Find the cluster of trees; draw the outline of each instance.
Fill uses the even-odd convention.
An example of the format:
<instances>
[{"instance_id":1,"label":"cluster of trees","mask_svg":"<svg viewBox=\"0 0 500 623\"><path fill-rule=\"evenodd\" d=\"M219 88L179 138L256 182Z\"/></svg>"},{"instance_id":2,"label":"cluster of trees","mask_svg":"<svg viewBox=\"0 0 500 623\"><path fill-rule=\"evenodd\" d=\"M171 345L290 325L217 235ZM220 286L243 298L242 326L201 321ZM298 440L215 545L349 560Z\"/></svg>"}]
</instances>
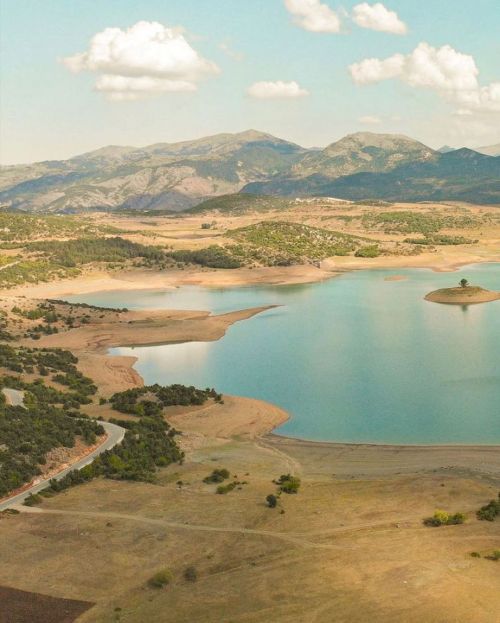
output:
<instances>
[{"instance_id":1,"label":"cluster of trees","mask_svg":"<svg viewBox=\"0 0 500 623\"><path fill-rule=\"evenodd\" d=\"M466 518L464 514L459 512L452 514L442 510L437 510L432 517L426 518L423 521L424 525L432 527L437 527L445 525L454 525L463 524Z\"/></svg>"},{"instance_id":2,"label":"cluster of trees","mask_svg":"<svg viewBox=\"0 0 500 623\"><path fill-rule=\"evenodd\" d=\"M500 516L500 492L498 498L492 500L487 504L479 509L476 514L478 519L483 520L490 521L494 521L495 517Z\"/></svg>"},{"instance_id":3,"label":"cluster of trees","mask_svg":"<svg viewBox=\"0 0 500 623\"><path fill-rule=\"evenodd\" d=\"M40 396L42 400L47 400L52 404L62 404L71 406L90 403L92 395L96 394L97 388L91 379L83 375L76 367L78 360L70 351L59 349L34 349L22 347L13 347L7 344L0 344L0 367L4 367L13 372L24 373L32 373L37 372L44 377L53 372L52 380L69 388L71 392L60 392L44 385L40 378L32 383L27 383L9 378L10 382L17 382L17 389L26 389L32 394Z\"/></svg>"},{"instance_id":4,"label":"cluster of trees","mask_svg":"<svg viewBox=\"0 0 500 623\"><path fill-rule=\"evenodd\" d=\"M80 272L77 268L65 267L47 259L43 258L41 259L28 259L20 261L15 261L12 265L8 266L0 271L0 287L7 288L26 283L36 283L49 281L56 278L69 278L77 276Z\"/></svg>"},{"instance_id":5,"label":"cluster of trees","mask_svg":"<svg viewBox=\"0 0 500 623\"><path fill-rule=\"evenodd\" d=\"M57 447L73 447L77 436L81 436L88 445L95 443L96 437L104 432L102 425L94 420L70 417L67 408L57 408L48 401L43 401L38 397L25 407L15 406L8 406L4 402L0 403L0 497L30 481L40 473L40 465L45 465L47 452Z\"/></svg>"},{"instance_id":6,"label":"cluster of trees","mask_svg":"<svg viewBox=\"0 0 500 623\"><path fill-rule=\"evenodd\" d=\"M6 313L2 310L0 310L0 342L13 341L13 336L8 330L8 322Z\"/></svg>"},{"instance_id":7,"label":"cluster of trees","mask_svg":"<svg viewBox=\"0 0 500 623\"><path fill-rule=\"evenodd\" d=\"M140 257L160 261L164 259L164 252L158 248L135 243L120 237L102 238L81 238L63 241L56 240L42 241L31 243L27 249L31 251L42 252L54 262L64 267L74 267L92 262L119 262Z\"/></svg>"},{"instance_id":8,"label":"cluster of trees","mask_svg":"<svg viewBox=\"0 0 500 623\"><path fill-rule=\"evenodd\" d=\"M368 229L375 227L382 228L384 232L388 234L403 233L419 233L427 237L431 235L436 234L442 229L463 229L471 227L476 227L480 224L480 220L473 216L467 215L459 216L442 213L437 213L434 211L426 213L407 210L382 212L376 211L362 215L362 225Z\"/></svg>"},{"instance_id":9,"label":"cluster of trees","mask_svg":"<svg viewBox=\"0 0 500 623\"><path fill-rule=\"evenodd\" d=\"M280 478L275 482L278 486L280 491L287 494L296 494L300 488L301 482L299 478L290 474L285 474L280 476Z\"/></svg>"},{"instance_id":10,"label":"cluster of trees","mask_svg":"<svg viewBox=\"0 0 500 623\"><path fill-rule=\"evenodd\" d=\"M206 248L195 250L180 250L168 252L170 257L178 262L196 264L212 268L231 269L235 269L242 266L241 261L232 256L225 248L216 245L212 245Z\"/></svg>"},{"instance_id":11,"label":"cluster of trees","mask_svg":"<svg viewBox=\"0 0 500 623\"><path fill-rule=\"evenodd\" d=\"M404 242L418 245L431 246L440 246L453 245L453 246L469 244L474 244L479 241L461 236L453 236L441 234L436 234L422 238L406 238Z\"/></svg>"},{"instance_id":12,"label":"cluster of trees","mask_svg":"<svg viewBox=\"0 0 500 623\"><path fill-rule=\"evenodd\" d=\"M20 242L43 238L65 237L79 235L91 236L119 231L109 226L98 226L89 219L85 219L59 215L35 215L23 213L17 210L0 210L0 229L2 233L2 240ZM17 244L12 246L21 246Z\"/></svg>"},{"instance_id":13,"label":"cluster of trees","mask_svg":"<svg viewBox=\"0 0 500 623\"><path fill-rule=\"evenodd\" d=\"M71 303L67 301L56 299L47 299L47 303L54 305L66 306L70 308L70 311L73 311L73 308L79 308L105 312L109 311L117 313L123 313L129 310L126 308L111 308L98 306L85 303L77 303L73 302Z\"/></svg>"},{"instance_id":14,"label":"cluster of trees","mask_svg":"<svg viewBox=\"0 0 500 623\"><path fill-rule=\"evenodd\" d=\"M204 404L209 398L219 402L222 401L222 396L213 389L208 388L204 390L198 389L193 386L186 386L179 384L164 386L156 384L153 385L130 389L122 392L116 393L109 399L114 410L124 413L140 416L159 415L164 407L176 405L188 406Z\"/></svg>"},{"instance_id":15,"label":"cluster of trees","mask_svg":"<svg viewBox=\"0 0 500 623\"><path fill-rule=\"evenodd\" d=\"M74 470L70 472L60 480L51 480L49 486L40 492L39 498L29 500L28 504L39 502L44 497L48 497L78 484L82 484L100 476L111 479L153 482L158 468L167 466L174 462L181 462L185 456L175 441L174 437L176 433L160 416L142 418L136 422L115 421L120 425L128 429L123 440L120 444L96 457L93 462L79 470Z\"/></svg>"},{"instance_id":16,"label":"cluster of trees","mask_svg":"<svg viewBox=\"0 0 500 623\"><path fill-rule=\"evenodd\" d=\"M270 494L266 496L266 503L269 508L275 508L282 493L289 494L297 494L301 484L300 478L289 473L287 474L282 474L277 480L273 480L273 484L277 485L278 489L276 494ZM284 510L280 511L284 513Z\"/></svg>"}]
</instances>

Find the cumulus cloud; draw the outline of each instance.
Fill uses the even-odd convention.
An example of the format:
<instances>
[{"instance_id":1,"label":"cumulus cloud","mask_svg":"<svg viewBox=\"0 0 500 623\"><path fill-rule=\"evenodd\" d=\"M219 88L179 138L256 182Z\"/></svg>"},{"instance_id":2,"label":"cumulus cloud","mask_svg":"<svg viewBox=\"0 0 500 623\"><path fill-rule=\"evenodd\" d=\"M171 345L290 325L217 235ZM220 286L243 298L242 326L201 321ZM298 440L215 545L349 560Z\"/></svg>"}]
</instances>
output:
<instances>
[{"instance_id":1,"label":"cumulus cloud","mask_svg":"<svg viewBox=\"0 0 500 623\"><path fill-rule=\"evenodd\" d=\"M378 125L382 123L382 121L380 118L376 116L366 115L367 116L363 116L358 119L359 123L366 125Z\"/></svg>"},{"instance_id":2,"label":"cumulus cloud","mask_svg":"<svg viewBox=\"0 0 500 623\"><path fill-rule=\"evenodd\" d=\"M195 91L199 81L205 77L218 73L219 69L215 63L205 59L188 43L181 29L167 27L157 22L140 21L126 30L118 28L107 28L92 37L87 51L62 59L65 66L74 73L86 71L98 74L95 90L103 92L111 99L117 100L136 99L164 92Z\"/></svg>"},{"instance_id":3,"label":"cumulus cloud","mask_svg":"<svg viewBox=\"0 0 500 623\"><path fill-rule=\"evenodd\" d=\"M293 15L295 24L309 32L334 33L339 33L341 25L338 15L326 4L320 2L320 0L285 0L285 5L289 13Z\"/></svg>"},{"instance_id":4,"label":"cumulus cloud","mask_svg":"<svg viewBox=\"0 0 500 623\"><path fill-rule=\"evenodd\" d=\"M457 51L448 45L436 49L423 41L409 55L397 54L385 59L369 58L348 67L355 83L362 85L390 79L398 79L411 86L434 90L441 96L457 104L463 109L482 111L500 111L500 83L494 83L481 88L477 80L479 72L473 57Z\"/></svg>"},{"instance_id":5,"label":"cumulus cloud","mask_svg":"<svg viewBox=\"0 0 500 623\"><path fill-rule=\"evenodd\" d=\"M285 81L262 81L253 83L247 90L247 94L254 98L261 99L297 98L309 95L308 91L304 89L295 81L283 82Z\"/></svg>"},{"instance_id":6,"label":"cumulus cloud","mask_svg":"<svg viewBox=\"0 0 500 623\"><path fill-rule=\"evenodd\" d=\"M396 12L388 9L381 3L376 3L372 5L365 2L357 5L353 9L352 18L357 25L361 27L378 31L389 32L395 34L406 34L407 30L407 26L398 16Z\"/></svg>"}]
</instances>

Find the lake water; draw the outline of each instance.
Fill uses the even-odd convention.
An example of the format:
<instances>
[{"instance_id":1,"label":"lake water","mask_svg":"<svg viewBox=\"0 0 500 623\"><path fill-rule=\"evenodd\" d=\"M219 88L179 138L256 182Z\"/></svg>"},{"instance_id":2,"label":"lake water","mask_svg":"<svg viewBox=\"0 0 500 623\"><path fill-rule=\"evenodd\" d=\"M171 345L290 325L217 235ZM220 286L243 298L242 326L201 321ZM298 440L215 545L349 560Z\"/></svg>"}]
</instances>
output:
<instances>
[{"instance_id":1,"label":"lake water","mask_svg":"<svg viewBox=\"0 0 500 623\"><path fill-rule=\"evenodd\" d=\"M224 338L215 342L112 349L112 353L138 356L136 367L147 383L179 383L213 387L224 393L261 398L289 410L292 418L276 431L281 434L317 440L406 444L467 443L500 443L500 301L465 307L434 304L422 299L430 290L456 285L461 277L489 289L500 290L500 263L468 266L456 273L436 273L426 270L379 270L352 272L319 284L294 286L211 289L187 287L169 291L103 292L68 298L72 301L133 309L166 308L210 310L215 313L270 304L282 306L232 326ZM385 281L386 276L405 275L405 281Z\"/></svg>"}]
</instances>

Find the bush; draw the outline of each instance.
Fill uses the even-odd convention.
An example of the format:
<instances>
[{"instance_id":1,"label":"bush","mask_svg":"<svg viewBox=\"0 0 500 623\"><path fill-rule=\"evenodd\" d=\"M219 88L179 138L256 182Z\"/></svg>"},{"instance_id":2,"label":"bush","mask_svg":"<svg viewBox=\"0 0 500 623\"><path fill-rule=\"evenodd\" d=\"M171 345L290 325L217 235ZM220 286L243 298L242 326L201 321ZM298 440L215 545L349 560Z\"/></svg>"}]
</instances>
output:
<instances>
[{"instance_id":1,"label":"bush","mask_svg":"<svg viewBox=\"0 0 500 623\"><path fill-rule=\"evenodd\" d=\"M281 475L278 481L278 486L279 484L280 489L283 493L292 494L296 494L300 486L301 482L299 478L289 474Z\"/></svg>"},{"instance_id":2,"label":"bush","mask_svg":"<svg viewBox=\"0 0 500 623\"><path fill-rule=\"evenodd\" d=\"M479 520L494 521L495 518L500 515L500 492L497 500L492 500L486 505L482 507L477 511L476 515Z\"/></svg>"},{"instance_id":3,"label":"bush","mask_svg":"<svg viewBox=\"0 0 500 623\"><path fill-rule=\"evenodd\" d=\"M216 490L216 493L221 495L226 494L233 490L239 483L237 482L232 482L225 485L219 485Z\"/></svg>"},{"instance_id":4,"label":"bush","mask_svg":"<svg viewBox=\"0 0 500 623\"><path fill-rule=\"evenodd\" d=\"M23 505L30 507L35 506L41 503L43 500L42 496L38 494L34 494L30 493L28 497L24 500Z\"/></svg>"},{"instance_id":5,"label":"bush","mask_svg":"<svg viewBox=\"0 0 500 623\"><path fill-rule=\"evenodd\" d=\"M153 588L162 588L170 584L173 579L173 573L168 569L164 569L159 571L152 576L148 581L149 586Z\"/></svg>"},{"instance_id":6,"label":"bush","mask_svg":"<svg viewBox=\"0 0 500 623\"><path fill-rule=\"evenodd\" d=\"M224 468L220 469L216 469L208 476L203 479L203 483L209 484L220 483L229 478L230 474L228 470Z\"/></svg>"},{"instance_id":7,"label":"bush","mask_svg":"<svg viewBox=\"0 0 500 623\"><path fill-rule=\"evenodd\" d=\"M277 506L278 498L273 494L269 494L266 498L266 502L269 508L274 508Z\"/></svg>"},{"instance_id":8,"label":"bush","mask_svg":"<svg viewBox=\"0 0 500 623\"><path fill-rule=\"evenodd\" d=\"M375 244L376 245L369 245L359 248L355 253L355 257L370 258L374 258L380 256L380 250L379 246Z\"/></svg>"}]
</instances>

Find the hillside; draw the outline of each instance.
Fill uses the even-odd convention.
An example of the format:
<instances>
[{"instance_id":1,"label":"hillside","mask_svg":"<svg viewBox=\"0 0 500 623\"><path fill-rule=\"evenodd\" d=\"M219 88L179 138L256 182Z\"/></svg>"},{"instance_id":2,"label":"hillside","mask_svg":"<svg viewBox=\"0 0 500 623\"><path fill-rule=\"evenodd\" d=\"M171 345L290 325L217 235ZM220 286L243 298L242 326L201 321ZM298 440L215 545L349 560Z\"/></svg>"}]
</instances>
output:
<instances>
[{"instance_id":1,"label":"hillside","mask_svg":"<svg viewBox=\"0 0 500 623\"><path fill-rule=\"evenodd\" d=\"M25 211L61 212L70 213L94 210L147 210L180 211L188 209L212 198L241 192L260 195L305 196L323 195L349 199L373 198L406 201L437 200L458 200L500 204L500 160L471 150L435 151L415 140L404 136L363 132L347 136L323 149L307 149L265 133L251 130L237 134L224 134L178 143L158 143L142 148L126 146L109 146L62 161L48 161L28 165L0 167L0 206Z\"/></svg>"},{"instance_id":2,"label":"hillside","mask_svg":"<svg viewBox=\"0 0 500 623\"><path fill-rule=\"evenodd\" d=\"M137 209L159 209L182 210L190 207L209 197L237 192L247 183L281 173L306 152L303 148L267 134L251 130L238 134L224 134L175 144L159 143L141 149L110 146L64 161L53 161L26 165L2 167L0 171L0 205L31 211L73 212L85 210L126 208Z\"/></svg>"},{"instance_id":3,"label":"hillside","mask_svg":"<svg viewBox=\"0 0 500 623\"><path fill-rule=\"evenodd\" d=\"M319 171L306 177L277 177L267 182L257 182L248 184L242 192L261 194L272 194L286 196L329 196L352 200L377 199L392 201L430 201L455 200L491 204L500 204L500 159L480 154L466 148L443 153L434 152L430 157L401 164L388 171L364 171L338 177L328 175Z\"/></svg>"}]
</instances>

